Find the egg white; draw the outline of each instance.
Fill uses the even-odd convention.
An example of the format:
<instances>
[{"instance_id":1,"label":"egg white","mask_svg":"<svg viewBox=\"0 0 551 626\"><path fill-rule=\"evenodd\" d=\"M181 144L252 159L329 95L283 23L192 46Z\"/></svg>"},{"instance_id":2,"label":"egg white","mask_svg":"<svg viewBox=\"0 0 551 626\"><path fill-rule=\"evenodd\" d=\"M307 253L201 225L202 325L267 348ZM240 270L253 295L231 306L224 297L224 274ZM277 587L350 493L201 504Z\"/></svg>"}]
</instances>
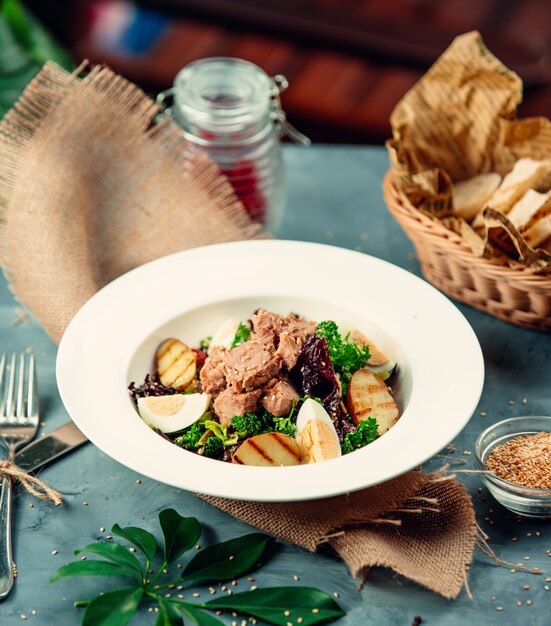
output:
<instances>
[{"instance_id":1,"label":"egg white","mask_svg":"<svg viewBox=\"0 0 551 626\"><path fill-rule=\"evenodd\" d=\"M224 347L230 349L235 337L235 335L239 326L239 322L234 319L228 319L223 323L213 335L209 345L211 349L216 346Z\"/></svg>"}]
</instances>

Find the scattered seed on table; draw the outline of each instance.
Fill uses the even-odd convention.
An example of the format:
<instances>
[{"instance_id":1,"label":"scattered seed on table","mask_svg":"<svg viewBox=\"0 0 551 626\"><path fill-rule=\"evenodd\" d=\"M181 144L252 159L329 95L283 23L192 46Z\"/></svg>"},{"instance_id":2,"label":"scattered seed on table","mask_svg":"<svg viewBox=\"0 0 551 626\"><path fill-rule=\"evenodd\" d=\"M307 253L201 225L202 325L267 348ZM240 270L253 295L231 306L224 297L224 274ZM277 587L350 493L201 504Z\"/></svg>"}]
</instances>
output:
<instances>
[{"instance_id":1,"label":"scattered seed on table","mask_svg":"<svg viewBox=\"0 0 551 626\"><path fill-rule=\"evenodd\" d=\"M169 589L173 589L175 588L175 584L170 584L166 587Z\"/></svg>"},{"instance_id":2,"label":"scattered seed on table","mask_svg":"<svg viewBox=\"0 0 551 626\"><path fill-rule=\"evenodd\" d=\"M136 548L132 547L129 548L130 552L134 552L132 553L136 552Z\"/></svg>"},{"instance_id":3,"label":"scattered seed on table","mask_svg":"<svg viewBox=\"0 0 551 626\"><path fill-rule=\"evenodd\" d=\"M487 416L487 412L483 411L480 411L480 416L484 416L483 417Z\"/></svg>"},{"instance_id":4,"label":"scattered seed on table","mask_svg":"<svg viewBox=\"0 0 551 626\"><path fill-rule=\"evenodd\" d=\"M493 597L492 595L490 599L493 601L494 601L496 600L496 596L494 595Z\"/></svg>"},{"instance_id":5,"label":"scattered seed on table","mask_svg":"<svg viewBox=\"0 0 551 626\"><path fill-rule=\"evenodd\" d=\"M255 585L254 585L250 587L250 591L253 591L257 589L258 587Z\"/></svg>"},{"instance_id":6,"label":"scattered seed on table","mask_svg":"<svg viewBox=\"0 0 551 626\"><path fill-rule=\"evenodd\" d=\"M234 592L230 589L228 589L227 592L228 595L232 595L233 593Z\"/></svg>"},{"instance_id":7,"label":"scattered seed on table","mask_svg":"<svg viewBox=\"0 0 551 626\"><path fill-rule=\"evenodd\" d=\"M31 612L32 615L37 615L37 611L36 609L32 609Z\"/></svg>"},{"instance_id":8,"label":"scattered seed on table","mask_svg":"<svg viewBox=\"0 0 551 626\"><path fill-rule=\"evenodd\" d=\"M166 593L168 594L165 594L165 598L171 598L171 594L170 593Z\"/></svg>"},{"instance_id":9,"label":"scattered seed on table","mask_svg":"<svg viewBox=\"0 0 551 626\"><path fill-rule=\"evenodd\" d=\"M527 402L527 398L523 398L521 401L522 404L526 404Z\"/></svg>"},{"instance_id":10,"label":"scattered seed on table","mask_svg":"<svg viewBox=\"0 0 551 626\"><path fill-rule=\"evenodd\" d=\"M51 554L53 555L57 555L58 554L58 550L52 550Z\"/></svg>"},{"instance_id":11,"label":"scattered seed on table","mask_svg":"<svg viewBox=\"0 0 551 626\"><path fill-rule=\"evenodd\" d=\"M225 592L227 589L227 588L225 585L221 587L221 591Z\"/></svg>"},{"instance_id":12,"label":"scattered seed on table","mask_svg":"<svg viewBox=\"0 0 551 626\"><path fill-rule=\"evenodd\" d=\"M141 483L142 485L142 481L139 479L137 479L136 482L136 484L140 485Z\"/></svg>"},{"instance_id":13,"label":"scattered seed on table","mask_svg":"<svg viewBox=\"0 0 551 626\"><path fill-rule=\"evenodd\" d=\"M87 506L90 504L86 501L83 501L83 506Z\"/></svg>"},{"instance_id":14,"label":"scattered seed on table","mask_svg":"<svg viewBox=\"0 0 551 626\"><path fill-rule=\"evenodd\" d=\"M29 507L32 508L34 508L34 504L31 502L30 504L29 502Z\"/></svg>"},{"instance_id":15,"label":"scattered seed on table","mask_svg":"<svg viewBox=\"0 0 551 626\"><path fill-rule=\"evenodd\" d=\"M254 578L252 577L248 577L247 580L249 582L254 582Z\"/></svg>"},{"instance_id":16,"label":"scattered seed on table","mask_svg":"<svg viewBox=\"0 0 551 626\"><path fill-rule=\"evenodd\" d=\"M149 613L152 613L153 611L153 607L149 607L148 610Z\"/></svg>"},{"instance_id":17,"label":"scattered seed on table","mask_svg":"<svg viewBox=\"0 0 551 626\"><path fill-rule=\"evenodd\" d=\"M182 590L183 588L183 586L182 585L178 585L177 588L177 590Z\"/></svg>"},{"instance_id":18,"label":"scattered seed on table","mask_svg":"<svg viewBox=\"0 0 551 626\"><path fill-rule=\"evenodd\" d=\"M524 590L528 590L530 589L530 585L524 585L523 588Z\"/></svg>"},{"instance_id":19,"label":"scattered seed on table","mask_svg":"<svg viewBox=\"0 0 551 626\"><path fill-rule=\"evenodd\" d=\"M288 610L286 610L282 613L286 616L290 616L290 611Z\"/></svg>"},{"instance_id":20,"label":"scattered seed on table","mask_svg":"<svg viewBox=\"0 0 551 626\"><path fill-rule=\"evenodd\" d=\"M164 567L162 571L163 573L164 574L168 574L168 570L165 568Z\"/></svg>"},{"instance_id":21,"label":"scattered seed on table","mask_svg":"<svg viewBox=\"0 0 551 626\"><path fill-rule=\"evenodd\" d=\"M508 403L509 405L513 406L515 403L515 401L513 400L509 400Z\"/></svg>"},{"instance_id":22,"label":"scattered seed on table","mask_svg":"<svg viewBox=\"0 0 551 626\"><path fill-rule=\"evenodd\" d=\"M24 614L21 614L20 617L22 620L26 620L27 618L28 617Z\"/></svg>"},{"instance_id":23,"label":"scattered seed on table","mask_svg":"<svg viewBox=\"0 0 551 626\"><path fill-rule=\"evenodd\" d=\"M199 596L201 595L197 592L196 592L191 595L195 598L201 597Z\"/></svg>"},{"instance_id":24,"label":"scattered seed on table","mask_svg":"<svg viewBox=\"0 0 551 626\"><path fill-rule=\"evenodd\" d=\"M180 599L184 599L184 595L182 594L177 594L177 597Z\"/></svg>"},{"instance_id":25,"label":"scattered seed on table","mask_svg":"<svg viewBox=\"0 0 551 626\"><path fill-rule=\"evenodd\" d=\"M511 574L512 573L516 573L517 570L513 568L514 569L510 569Z\"/></svg>"},{"instance_id":26,"label":"scattered seed on table","mask_svg":"<svg viewBox=\"0 0 551 626\"><path fill-rule=\"evenodd\" d=\"M511 541L514 542L518 541L518 537L513 537L512 536Z\"/></svg>"},{"instance_id":27,"label":"scattered seed on table","mask_svg":"<svg viewBox=\"0 0 551 626\"><path fill-rule=\"evenodd\" d=\"M302 617L298 617L297 620L296 620L298 624L301 624L303 622L303 618Z\"/></svg>"},{"instance_id":28,"label":"scattered seed on table","mask_svg":"<svg viewBox=\"0 0 551 626\"><path fill-rule=\"evenodd\" d=\"M530 599L528 600L526 600L526 605L528 606L532 605L533 601Z\"/></svg>"},{"instance_id":29,"label":"scattered seed on table","mask_svg":"<svg viewBox=\"0 0 551 626\"><path fill-rule=\"evenodd\" d=\"M181 563L177 563L177 568L181 569L182 568L182 564Z\"/></svg>"},{"instance_id":30,"label":"scattered seed on table","mask_svg":"<svg viewBox=\"0 0 551 626\"><path fill-rule=\"evenodd\" d=\"M105 532L105 528L103 527L102 526L99 530L101 531L99 532Z\"/></svg>"},{"instance_id":31,"label":"scattered seed on table","mask_svg":"<svg viewBox=\"0 0 551 626\"><path fill-rule=\"evenodd\" d=\"M195 547L196 550L200 550L201 549L201 545L199 544L198 543Z\"/></svg>"},{"instance_id":32,"label":"scattered seed on table","mask_svg":"<svg viewBox=\"0 0 551 626\"><path fill-rule=\"evenodd\" d=\"M548 585L544 585L544 590L548 591L550 590L550 586Z\"/></svg>"},{"instance_id":33,"label":"scattered seed on table","mask_svg":"<svg viewBox=\"0 0 551 626\"><path fill-rule=\"evenodd\" d=\"M526 560L530 560L531 557L529 556L524 556L523 559Z\"/></svg>"},{"instance_id":34,"label":"scattered seed on table","mask_svg":"<svg viewBox=\"0 0 551 626\"><path fill-rule=\"evenodd\" d=\"M231 555L228 557L231 562L232 559L233 561L235 557L234 556L234 555Z\"/></svg>"},{"instance_id":35,"label":"scattered seed on table","mask_svg":"<svg viewBox=\"0 0 551 626\"><path fill-rule=\"evenodd\" d=\"M522 602L520 600L516 602L517 606L521 607L522 606Z\"/></svg>"},{"instance_id":36,"label":"scattered seed on table","mask_svg":"<svg viewBox=\"0 0 551 626\"><path fill-rule=\"evenodd\" d=\"M316 614L319 613L319 609L317 608L313 608L312 611L312 613Z\"/></svg>"},{"instance_id":37,"label":"scattered seed on table","mask_svg":"<svg viewBox=\"0 0 551 626\"><path fill-rule=\"evenodd\" d=\"M299 576L295 575L294 574L293 579L294 581L298 581L299 580Z\"/></svg>"},{"instance_id":38,"label":"scattered seed on table","mask_svg":"<svg viewBox=\"0 0 551 626\"><path fill-rule=\"evenodd\" d=\"M82 557L81 555L81 559L82 561L87 560L87 558L84 554Z\"/></svg>"},{"instance_id":39,"label":"scattered seed on table","mask_svg":"<svg viewBox=\"0 0 551 626\"><path fill-rule=\"evenodd\" d=\"M540 531L536 531L535 534L537 537L541 537L541 533Z\"/></svg>"},{"instance_id":40,"label":"scattered seed on table","mask_svg":"<svg viewBox=\"0 0 551 626\"><path fill-rule=\"evenodd\" d=\"M503 607L499 606L497 606L496 609L498 611L502 611L504 610Z\"/></svg>"},{"instance_id":41,"label":"scattered seed on table","mask_svg":"<svg viewBox=\"0 0 551 626\"><path fill-rule=\"evenodd\" d=\"M340 595L339 593L335 591L334 593L333 591L333 596L337 598L341 596Z\"/></svg>"},{"instance_id":42,"label":"scattered seed on table","mask_svg":"<svg viewBox=\"0 0 551 626\"><path fill-rule=\"evenodd\" d=\"M107 535L106 538L107 540L111 540L113 538L112 535Z\"/></svg>"}]
</instances>

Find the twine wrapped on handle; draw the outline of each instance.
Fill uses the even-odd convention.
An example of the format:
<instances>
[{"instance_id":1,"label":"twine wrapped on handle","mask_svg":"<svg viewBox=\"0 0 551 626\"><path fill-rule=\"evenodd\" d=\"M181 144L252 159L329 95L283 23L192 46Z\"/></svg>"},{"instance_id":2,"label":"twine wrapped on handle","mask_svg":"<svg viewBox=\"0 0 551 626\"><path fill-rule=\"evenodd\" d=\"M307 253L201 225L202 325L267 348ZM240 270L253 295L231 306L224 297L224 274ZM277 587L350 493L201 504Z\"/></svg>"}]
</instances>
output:
<instances>
[{"instance_id":1,"label":"twine wrapped on handle","mask_svg":"<svg viewBox=\"0 0 551 626\"><path fill-rule=\"evenodd\" d=\"M58 340L71 317L95 291L125 271L163 255L205 244L260 237L259 229L250 220L224 177L207 157L187 143L178 127L170 119L156 126L154 102L134 86L105 68L93 68L83 79L48 63L0 124L0 260L16 297L32 311L53 339ZM468 567L472 560L477 531L472 503L464 487L453 478L413 471L381 485L323 501L280 503L241 502L209 497L204 499L242 521L314 552L321 543L328 544L345 561L353 575L364 580L372 566L385 566L450 599L457 596L465 584ZM190 267L189 280L200 274L200 268ZM36 489L34 479L18 476Z\"/></svg>"},{"instance_id":2,"label":"twine wrapped on handle","mask_svg":"<svg viewBox=\"0 0 551 626\"><path fill-rule=\"evenodd\" d=\"M52 502L57 506L62 504L62 495L58 492L41 481L36 477L26 472L20 468L14 463L9 461L0 461L0 477L4 477L20 483L25 489L29 493L41 499Z\"/></svg>"}]
</instances>

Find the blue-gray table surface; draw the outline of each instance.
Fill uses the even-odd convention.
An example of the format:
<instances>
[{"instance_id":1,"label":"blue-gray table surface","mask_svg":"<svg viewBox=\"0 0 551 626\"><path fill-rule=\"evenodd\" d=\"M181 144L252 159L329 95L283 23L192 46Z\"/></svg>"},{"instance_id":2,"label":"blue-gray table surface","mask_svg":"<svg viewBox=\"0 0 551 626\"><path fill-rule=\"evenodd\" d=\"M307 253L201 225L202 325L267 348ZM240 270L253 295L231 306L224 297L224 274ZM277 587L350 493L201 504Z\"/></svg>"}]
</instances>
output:
<instances>
[{"instance_id":1,"label":"blue-gray table surface","mask_svg":"<svg viewBox=\"0 0 551 626\"><path fill-rule=\"evenodd\" d=\"M232 538L252 530L248 526L217 510L190 493L153 481L120 465L90 444L44 469L41 478L64 494L65 504L56 508L19 491L15 501L15 555L18 571L14 592L0 607L0 626L19 624L25 616L29 624L80 624L81 612L72 603L99 589L97 580L80 578L52 583L48 582L56 568L73 559L73 550L105 536L115 521L122 525L141 525L158 534L157 515L162 508L173 507L185 516L195 516L208 528L203 543ZM551 546L551 524L527 519L520 521L494 501L475 474L459 474L473 499L479 524L489 536L490 545L500 559L543 569L543 577L498 566L477 550L469 577L472 599L463 591L456 601L448 601L388 571L373 570L363 591L357 591L358 581L353 579L342 562L328 554L312 554L291 545L278 544L266 565L254 575L258 586L304 584L340 594L339 601L348 612L339 625L409 626L418 614L426 625L503 624L550 625L551 593L544 578L551 576L551 558L545 553ZM285 146L288 196L287 208L277 235L281 238L327 243L361 251L379 257L421 275L411 244L385 207L380 186L389 161L383 147ZM456 467L472 469L474 440L483 428L499 419L519 415L551 414L551 335L506 324L463 305L457 304L477 333L484 354L486 377L482 398L469 424L453 442L465 464ZM20 350L31 345L37 354L44 423L40 432L45 433L69 420L57 392L55 376L56 345L48 338L35 319L15 325L17 303L3 281L0 285L0 343L3 351ZM146 612L138 614L132 624L154 624L154 616ZM445 462L437 457L425 464L424 469L436 469ZM237 588L245 591L247 583L241 580Z\"/></svg>"}]
</instances>

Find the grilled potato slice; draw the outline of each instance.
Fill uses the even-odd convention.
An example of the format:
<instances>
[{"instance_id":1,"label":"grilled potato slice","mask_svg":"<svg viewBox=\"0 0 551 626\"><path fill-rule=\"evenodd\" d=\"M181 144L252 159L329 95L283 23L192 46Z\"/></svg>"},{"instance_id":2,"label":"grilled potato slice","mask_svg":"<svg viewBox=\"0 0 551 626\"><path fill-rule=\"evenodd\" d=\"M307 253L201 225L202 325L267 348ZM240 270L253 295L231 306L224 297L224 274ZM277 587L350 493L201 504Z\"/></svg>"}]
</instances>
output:
<instances>
[{"instance_id":1,"label":"grilled potato slice","mask_svg":"<svg viewBox=\"0 0 551 626\"><path fill-rule=\"evenodd\" d=\"M157 368L161 383L167 387L171 387L179 391L183 390L194 381L196 374L196 363L197 355L185 344L178 339L170 338L162 342L157 350L156 355Z\"/></svg>"},{"instance_id":2,"label":"grilled potato slice","mask_svg":"<svg viewBox=\"0 0 551 626\"><path fill-rule=\"evenodd\" d=\"M389 389L380 376L368 369L360 369L353 374L349 384L347 396L347 406L355 424L370 417L376 419L379 429L379 435L384 433L395 424L399 417L398 407Z\"/></svg>"},{"instance_id":3,"label":"grilled potato slice","mask_svg":"<svg viewBox=\"0 0 551 626\"><path fill-rule=\"evenodd\" d=\"M237 448L232 458L232 462L238 464L256 466L289 466L301 464L300 448L294 437L280 433L274 432L257 435L246 440Z\"/></svg>"}]
</instances>

